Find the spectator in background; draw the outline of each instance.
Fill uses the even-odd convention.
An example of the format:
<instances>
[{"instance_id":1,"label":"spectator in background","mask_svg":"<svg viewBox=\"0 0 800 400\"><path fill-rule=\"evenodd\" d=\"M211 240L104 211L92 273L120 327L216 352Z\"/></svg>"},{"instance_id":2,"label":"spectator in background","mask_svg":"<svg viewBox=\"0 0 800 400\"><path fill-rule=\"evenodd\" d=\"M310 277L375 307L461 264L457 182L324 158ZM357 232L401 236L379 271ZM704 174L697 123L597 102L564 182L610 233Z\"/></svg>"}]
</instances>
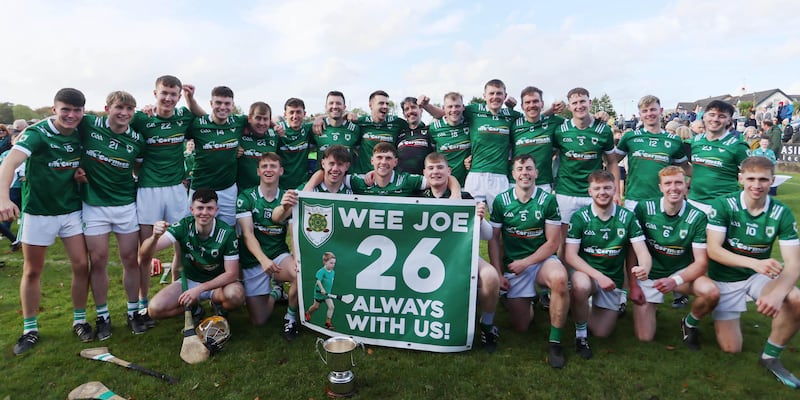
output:
<instances>
[{"instance_id":1,"label":"spectator in background","mask_svg":"<svg viewBox=\"0 0 800 400\"><path fill-rule=\"evenodd\" d=\"M759 147L755 148L751 153L752 156L759 156L767 158L771 160L773 164L777 164L776 154L769 148L770 144L770 139L765 137L758 140Z\"/></svg>"},{"instance_id":2,"label":"spectator in background","mask_svg":"<svg viewBox=\"0 0 800 400\"><path fill-rule=\"evenodd\" d=\"M780 121L789 120L790 122L794 109L793 104L790 102L785 103L780 101L777 116Z\"/></svg>"},{"instance_id":3,"label":"spectator in background","mask_svg":"<svg viewBox=\"0 0 800 400\"><path fill-rule=\"evenodd\" d=\"M184 160L184 165L185 177L184 184L188 190L189 186L190 188L193 175L192 175L195 163L195 144L193 139L188 139L185 141Z\"/></svg>"},{"instance_id":4,"label":"spectator in background","mask_svg":"<svg viewBox=\"0 0 800 400\"><path fill-rule=\"evenodd\" d=\"M679 126L676 130L675 134L680 137L683 145L684 151L687 157L691 157L691 141L694 136L690 128L686 126Z\"/></svg>"},{"instance_id":5,"label":"spectator in background","mask_svg":"<svg viewBox=\"0 0 800 400\"><path fill-rule=\"evenodd\" d=\"M693 136L695 136L704 133L705 130L703 121L701 119L697 119L690 124L690 128L692 132Z\"/></svg>"},{"instance_id":6,"label":"spectator in background","mask_svg":"<svg viewBox=\"0 0 800 400\"><path fill-rule=\"evenodd\" d=\"M761 137L758 133L755 127L747 127L744 132L743 139L748 145L751 150L754 150L759 147L759 141Z\"/></svg>"},{"instance_id":7,"label":"spectator in background","mask_svg":"<svg viewBox=\"0 0 800 400\"><path fill-rule=\"evenodd\" d=\"M676 131L680 124L678 121L673 120L669 122L665 125L665 129L668 133L672 134L676 134Z\"/></svg>"},{"instance_id":8,"label":"spectator in background","mask_svg":"<svg viewBox=\"0 0 800 400\"><path fill-rule=\"evenodd\" d=\"M12 145L12 136L7 126L3 124L0 124L0 154L1 154L10 149Z\"/></svg>"},{"instance_id":9,"label":"spectator in background","mask_svg":"<svg viewBox=\"0 0 800 400\"><path fill-rule=\"evenodd\" d=\"M756 120L756 116L755 112L751 110L748 118L745 122L745 128L750 127L756 127L757 129L758 124Z\"/></svg>"},{"instance_id":10,"label":"spectator in background","mask_svg":"<svg viewBox=\"0 0 800 400\"><path fill-rule=\"evenodd\" d=\"M12 137L15 137L20 133L26 129L29 125L25 120L21 119L18 119L13 122L11 133Z\"/></svg>"},{"instance_id":11,"label":"spectator in background","mask_svg":"<svg viewBox=\"0 0 800 400\"><path fill-rule=\"evenodd\" d=\"M776 154L780 154L782 143L781 141L782 135L781 129L772 121L765 119L762 123L762 130L763 132L762 137L769 139L770 143L770 149Z\"/></svg>"},{"instance_id":12,"label":"spectator in background","mask_svg":"<svg viewBox=\"0 0 800 400\"><path fill-rule=\"evenodd\" d=\"M790 141L794 134L794 129L790 124L790 120L788 119L784 119L783 121L784 131L783 135L782 140L783 143L787 143Z\"/></svg>"}]
</instances>

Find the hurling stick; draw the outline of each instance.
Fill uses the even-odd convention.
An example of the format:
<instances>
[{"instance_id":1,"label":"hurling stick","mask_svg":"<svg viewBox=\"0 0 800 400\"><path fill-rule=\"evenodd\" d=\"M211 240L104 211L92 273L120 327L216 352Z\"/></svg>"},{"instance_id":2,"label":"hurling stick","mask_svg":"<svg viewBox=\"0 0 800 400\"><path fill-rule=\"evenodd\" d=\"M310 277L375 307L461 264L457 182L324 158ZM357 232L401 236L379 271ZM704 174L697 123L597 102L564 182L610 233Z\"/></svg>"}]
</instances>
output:
<instances>
[{"instance_id":1,"label":"hurling stick","mask_svg":"<svg viewBox=\"0 0 800 400\"><path fill-rule=\"evenodd\" d=\"M328 297L339 300L346 304L349 304L353 302L355 298L356 297L352 294L337 295L335 294L329 294Z\"/></svg>"},{"instance_id":2,"label":"hurling stick","mask_svg":"<svg viewBox=\"0 0 800 400\"><path fill-rule=\"evenodd\" d=\"M125 398L118 395L109 390L107 387L100 382L96 381L88 382L81 385L72 390L68 395L68 400L87 399L100 399L121 400L125 400Z\"/></svg>"},{"instance_id":3,"label":"hurling stick","mask_svg":"<svg viewBox=\"0 0 800 400\"><path fill-rule=\"evenodd\" d=\"M181 359L187 363L192 364L199 363L208 359L210 355L210 351L196 334L191 307L190 305L184 305L184 311L185 323L183 331L183 341L180 352ZM187 281L183 270L181 270L181 276L182 286L184 293L188 288Z\"/></svg>"},{"instance_id":4,"label":"hurling stick","mask_svg":"<svg viewBox=\"0 0 800 400\"><path fill-rule=\"evenodd\" d=\"M99 347L97 348L92 348L81 350L80 355L84 358L113 363L124 367L130 369L161 379L171 384L177 383L176 379L165 374L142 367L138 365L118 358L113 355L109 352L107 347Z\"/></svg>"}]
</instances>

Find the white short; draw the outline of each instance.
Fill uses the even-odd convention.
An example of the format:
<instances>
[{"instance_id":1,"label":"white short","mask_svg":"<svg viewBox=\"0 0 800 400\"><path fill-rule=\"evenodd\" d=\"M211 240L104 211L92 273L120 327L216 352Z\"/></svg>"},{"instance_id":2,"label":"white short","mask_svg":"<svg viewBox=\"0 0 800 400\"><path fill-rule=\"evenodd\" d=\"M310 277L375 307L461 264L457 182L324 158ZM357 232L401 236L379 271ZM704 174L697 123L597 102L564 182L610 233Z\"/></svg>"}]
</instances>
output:
<instances>
[{"instance_id":1,"label":"white short","mask_svg":"<svg viewBox=\"0 0 800 400\"><path fill-rule=\"evenodd\" d=\"M635 208L639 201L626 199L624 201L624 208L628 209L630 211L634 211Z\"/></svg>"},{"instance_id":2,"label":"white short","mask_svg":"<svg viewBox=\"0 0 800 400\"><path fill-rule=\"evenodd\" d=\"M557 259L557 257L553 255L539 263L531 265L520 274L516 274L508 272L504 273L504 277L509 280L510 286L507 294L507 298L532 298L536 296L535 284L538 273L545 262L551 259Z\"/></svg>"},{"instance_id":3,"label":"white short","mask_svg":"<svg viewBox=\"0 0 800 400\"><path fill-rule=\"evenodd\" d=\"M659 291L653 287L655 280L649 279L638 281L638 285L642 290L648 303L660 304L664 302L664 294ZM685 269L685 268L672 274L672 275L676 275L682 273Z\"/></svg>"},{"instance_id":4,"label":"white short","mask_svg":"<svg viewBox=\"0 0 800 400\"><path fill-rule=\"evenodd\" d=\"M254 267L242 269L242 279L241 281L244 287L246 297L251 297L255 296L268 295L272 289L270 276L266 274L260 265Z\"/></svg>"},{"instance_id":5,"label":"white short","mask_svg":"<svg viewBox=\"0 0 800 400\"><path fill-rule=\"evenodd\" d=\"M709 204L699 202L694 200L688 199L687 201L694 206L701 210L705 213L707 214L709 213L711 209L711 205Z\"/></svg>"},{"instance_id":6,"label":"white short","mask_svg":"<svg viewBox=\"0 0 800 400\"><path fill-rule=\"evenodd\" d=\"M66 238L81 234L83 233L81 215L82 211L76 211L71 213L53 216L34 215L25 213L23 215L24 228L20 239L22 243L39 246L49 246L54 243L56 237Z\"/></svg>"},{"instance_id":7,"label":"white short","mask_svg":"<svg viewBox=\"0 0 800 400\"><path fill-rule=\"evenodd\" d=\"M619 310L622 297L625 292L618 288L611 291L604 291L596 280L592 279L594 290L592 294L592 306L616 311Z\"/></svg>"},{"instance_id":8,"label":"white short","mask_svg":"<svg viewBox=\"0 0 800 400\"><path fill-rule=\"evenodd\" d=\"M237 186L235 183L226 189L216 191L218 198L218 209L217 217L228 224L232 227L236 226L236 210L237 190ZM196 190L191 189L188 195L187 208L188 211L188 205L191 205L191 199L195 191Z\"/></svg>"},{"instance_id":9,"label":"white short","mask_svg":"<svg viewBox=\"0 0 800 400\"><path fill-rule=\"evenodd\" d=\"M556 198L561 216L562 224L568 224L573 214L582 207L592 204L592 197L581 197L556 194Z\"/></svg>"},{"instance_id":10,"label":"white short","mask_svg":"<svg viewBox=\"0 0 800 400\"><path fill-rule=\"evenodd\" d=\"M209 300L212 298L213 293L213 289L211 290L203 291L200 295L198 300L200 301ZM201 284L200 282L197 282L187 278L186 280L188 289L191 289Z\"/></svg>"},{"instance_id":11,"label":"white short","mask_svg":"<svg viewBox=\"0 0 800 400\"><path fill-rule=\"evenodd\" d=\"M136 204L134 203L122 206L94 206L84 203L82 215L84 235L89 236L103 235L112 232L122 234L137 232L139 231L139 226L136 211Z\"/></svg>"},{"instance_id":12,"label":"white short","mask_svg":"<svg viewBox=\"0 0 800 400\"><path fill-rule=\"evenodd\" d=\"M266 273L261 265L250 268L242 269L242 283L245 289L245 296L249 297L269 294L272 290L271 280L272 280L271 276ZM291 253L283 253L272 260L278 265L280 265L282 261L291 256Z\"/></svg>"},{"instance_id":13,"label":"white short","mask_svg":"<svg viewBox=\"0 0 800 400\"><path fill-rule=\"evenodd\" d=\"M484 172L469 172L465 181L464 190L472 195L475 199L485 201L490 211L493 205L493 201L496 196L509 189L509 184L507 176L503 174L499 174Z\"/></svg>"},{"instance_id":14,"label":"white short","mask_svg":"<svg viewBox=\"0 0 800 400\"><path fill-rule=\"evenodd\" d=\"M758 299L765 285L770 282L770 278L762 274L754 274L745 281L727 282L714 281L719 289L720 293L719 303L712 313L713 320L730 320L739 319L741 313L747 310L746 301L747 294L754 299Z\"/></svg>"},{"instance_id":15,"label":"white short","mask_svg":"<svg viewBox=\"0 0 800 400\"><path fill-rule=\"evenodd\" d=\"M175 223L187 215L185 205L187 201L187 193L186 188L182 183L177 185L164 187L145 187L137 189L137 198L136 202L137 208L138 223L142 225L153 225L159 221L164 220L170 223Z\"/></svg>"}]
</instances>

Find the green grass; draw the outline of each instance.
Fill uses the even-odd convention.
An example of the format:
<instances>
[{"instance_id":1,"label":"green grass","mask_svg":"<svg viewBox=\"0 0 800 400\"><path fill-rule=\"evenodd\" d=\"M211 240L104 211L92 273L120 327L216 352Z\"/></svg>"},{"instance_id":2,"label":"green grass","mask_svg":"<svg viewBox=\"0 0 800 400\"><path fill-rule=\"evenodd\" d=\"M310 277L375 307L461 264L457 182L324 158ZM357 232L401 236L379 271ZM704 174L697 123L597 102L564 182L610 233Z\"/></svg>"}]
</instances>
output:
<instances>
[{"instance_id":1,"label":"green grass","mask_svg":"<svg viewBox=\"0 0 800 400\"><path fill-rule=\"evenodd\" d=\"M615 332L610 339L590 339L596 357L585 362L572 353L572 320L568 321L564 340L568 362L564 370L553 370L546 364L547 314L537 308L536 318L528 333L512 332L507 312L499 306L496 321L502 332L498 350L490 356L480 349L454 354L437 354L369 346L368 352L356 355L357 398L366 399L692 399L773 399L797 397L796 393L778 383L755 362L769 332L770 320L752 311L743 315L742 324L745 342L741 355L724 354L717 348L710 319L701 322L703 351L693 353L682 346L678 322L687 311L675 311L665 304L658 312L659 330L653 343L639 343L633 335L631 312L619 321ZM71 332L70 269L60 243L50 249L42 284L41 342L25 356L15 357L11 350L22 329L18 289L22 263L21 253L0 254L6 265L0 273L0 370L3 374L0 399L63 399L72 388L88 381L99 380L122 397L140 399L323 399L327 370L314 350L317 334L304 329L298 339L288 344L281 335L284 306L279 306L266 327L251 327L244 309L230 315L233 336L223 352L200 365L188 365L179 359L182 318L160 321L157 327L143 335L133 336L124 324L125 303L121 283L121 268L117 259L112 256L110 302L114 331L110 341L81 344ZM107 346L115 356L176 377L181 381L173 387L159 380L112 364L83 359L77 355L83 348ZM782 186L778 197L800 215L800 174L793 174L794 178ZM800 342L793 338L782 358L786 368L800 373L800 361L796 348ZM152 281L153 292L160 287L155 276ZM90 296L90 320L95 316Z\"/></svg>"}]
</instances>

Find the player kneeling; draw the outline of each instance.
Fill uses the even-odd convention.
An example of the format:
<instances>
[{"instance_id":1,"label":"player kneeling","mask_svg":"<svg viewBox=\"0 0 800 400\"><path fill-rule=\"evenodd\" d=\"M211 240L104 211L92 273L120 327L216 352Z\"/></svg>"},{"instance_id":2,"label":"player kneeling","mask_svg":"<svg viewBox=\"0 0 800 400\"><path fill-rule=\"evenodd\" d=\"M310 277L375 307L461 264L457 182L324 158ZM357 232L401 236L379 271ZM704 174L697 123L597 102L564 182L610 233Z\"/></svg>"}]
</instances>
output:
<instances>
[{"instance_id":1,"label":"player kneeling","mask_svg":"<svg viewBox=\"0 0 800 400\"><path fill-rule=\"evenodd\" d=\"M664 294L674 291L682 294L695 296L691 311L682 321L683 341L688 348L696 351L700 348L698 322L713 310L719 299L719 289L706 275L708 263L706 248L706 232L707 218L703 212L686 201L686 177L683 169L677 166L668 166L659 171L659 189L664 195L658 199L639 201L633 211L644 232L648 249L652 258L652 267L648 279L638 282L632 279L630 296L634 303L634 328L637 338L642 341L653 341L656 329L656 306L664 301Z\"/></svg>"},{"instance_id":2,"label":"player kneeling","mask_svg":"<svg viewBox=\"0 0 800 400\"><path fill-rule=\"evenodd\" d=\"M181 261L188 290L183 290L181 281L175 281L157 293L152 299L148 307L148 314L155 319L162 319L182 314L185 306L205 300L210 300L215 309L232 310L244 304L244 289L239 280L239 256L238 243L234 229L216 217L218 209L216 191L200 188L193 193L190 207L191 215L170 226L164 221L157 222L154 226L152 235L143 242L140 251L140 257L152 257L156 252L170 247L177 242L181 251Z\"/></svg>"}]
</instances>

